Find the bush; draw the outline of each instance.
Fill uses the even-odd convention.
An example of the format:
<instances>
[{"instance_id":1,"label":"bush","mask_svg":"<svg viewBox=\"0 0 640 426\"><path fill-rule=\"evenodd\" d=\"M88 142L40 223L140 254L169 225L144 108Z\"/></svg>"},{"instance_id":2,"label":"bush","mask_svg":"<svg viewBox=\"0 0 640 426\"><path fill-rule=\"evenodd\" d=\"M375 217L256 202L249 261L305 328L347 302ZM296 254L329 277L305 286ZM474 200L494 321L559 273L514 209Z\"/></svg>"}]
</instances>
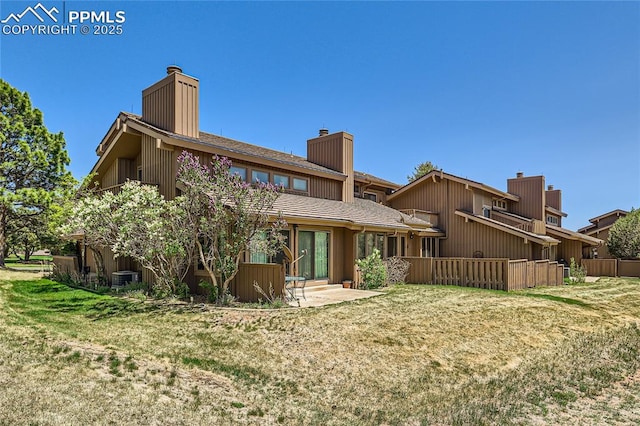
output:
<instances>
[{"instance_id":1,"label":"bush","mask_svg":"<svg viewBox=\"0 0 640 426\"><path fill-rule=\"evenodd\" d=\"M411 265L410 263L404 260L399 257L394 256L385 260L384 262L386 270L388 284L395 284L404 283L408 274L409 269Z\"/></svg>"},{"instance_id":2,"label":"bush","mask_svg":"<svg viewBox=\"0 0 640 426\"><path fill-rule=\"evenodd\" d=\"M574 282L579 283L584 283L587 273L586 269L582 266L576 263L573 257L570 260L570 276Z\"/></svg>"},{"instance_id":3,"label":"bush","mask_svg":"<svg viewBox=\"0 0 640 426\"><path fill-rule=\"evenodd\" d=\"M382 287L386 284L387 275L385 265L381 258L379 250L374 249L372 254L363 259L356 260L356 264L360 269L362 273L362 283L360 284L360 288L365 289L370 289Z\"/></svg>"}]
</instances>

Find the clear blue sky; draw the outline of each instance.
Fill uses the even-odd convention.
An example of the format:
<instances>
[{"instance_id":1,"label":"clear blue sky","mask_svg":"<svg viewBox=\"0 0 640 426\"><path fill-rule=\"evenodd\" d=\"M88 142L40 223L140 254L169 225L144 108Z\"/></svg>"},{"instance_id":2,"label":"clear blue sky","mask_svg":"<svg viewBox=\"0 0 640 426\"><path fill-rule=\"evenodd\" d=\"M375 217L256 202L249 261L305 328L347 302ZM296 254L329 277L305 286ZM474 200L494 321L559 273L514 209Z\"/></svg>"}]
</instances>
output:
<instances>
[{"instance_id":1,"label":"clear blue sky","mask_svg":"<svg viewBox=\"0 0 640 426\"><path fill-rule=\"evenodd\" d=\"M306 141L325 125L331 131L347 130L355 136L355 168L403 184L415 165L428 159L446 171L506 190L506 180L522 170L526 175L545 174L547 183L563 190L563 208L569 215L563 224L572 230L589 224L587 219L617 208L640 207L640 2L422 2L400 3L376 2L174 2L116 1L104 2L42 1L47 9L125 11L123 35L0 35L0 77L31 96L51 131L64 131L75 177L84 176L96 160L94 149L120 111L141 112L141 90L163 77L167 65L175 63L200 80L201 130L305 156ZM38 2L0 2L0 20ZM25 16L23 22L36 23L33 17Z\"/></svg>"}]
</instances>

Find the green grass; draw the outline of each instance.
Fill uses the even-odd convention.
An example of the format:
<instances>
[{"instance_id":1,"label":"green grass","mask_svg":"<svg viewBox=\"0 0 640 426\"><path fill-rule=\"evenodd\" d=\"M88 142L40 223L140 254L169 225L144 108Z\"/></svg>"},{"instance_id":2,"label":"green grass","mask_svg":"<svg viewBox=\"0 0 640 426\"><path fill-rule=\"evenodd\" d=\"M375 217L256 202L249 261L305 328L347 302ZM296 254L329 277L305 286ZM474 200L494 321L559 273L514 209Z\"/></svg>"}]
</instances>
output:
<instances>
[{"instance_id":1,"label":"green grass","mask_svg":"<svg viewBox=\"0 0 640 426\"><path fill-rule=\"evenodd\" d=\"M99 295L27 276L0 282L0 376L5 390L0 394L0 424L109 424L203 424L479 424L638 424L640 420L640 279L603 279L596 283L526 290L510 293L443 286L404 285L392 287L379 297L313 309L262 310L224 309L190 310Z\"/></svg>"}]
</instances>

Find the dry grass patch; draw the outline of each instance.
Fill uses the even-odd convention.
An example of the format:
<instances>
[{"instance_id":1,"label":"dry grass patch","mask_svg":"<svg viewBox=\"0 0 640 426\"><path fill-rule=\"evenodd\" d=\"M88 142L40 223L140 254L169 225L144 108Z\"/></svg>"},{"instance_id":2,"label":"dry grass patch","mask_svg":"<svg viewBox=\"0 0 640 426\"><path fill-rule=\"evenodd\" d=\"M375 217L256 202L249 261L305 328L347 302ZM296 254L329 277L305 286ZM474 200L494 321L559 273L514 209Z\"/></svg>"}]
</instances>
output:
<instances>
[{"instance_id":1,"label":"dry grass patch","mask_svg":"<svg viewBox=\"0 0 640 426\"><path fill-rule=\"evenodd\" d=\"M270 311L222 310L194 311L119 305L123 301L104 296L35 291L50 285L4 280L0 285L0 387L12 390L0 396L0 416L21 424L32 418L43 424L120 422L127 417L130 423L223 424L249 423L264 424L426 424L591 423L595 415L611 416L612 422L637 419L640 401L632 396L638 388L640 333L640 280L604 280L594 284L506 293L453 287L397 286L378 297L314 309ZM44 395L25 408L18 402L35 394ZM621 407L616 416L610 407ZM47 416L58 408L57 417Z\"/></svg>"}]
</instances>

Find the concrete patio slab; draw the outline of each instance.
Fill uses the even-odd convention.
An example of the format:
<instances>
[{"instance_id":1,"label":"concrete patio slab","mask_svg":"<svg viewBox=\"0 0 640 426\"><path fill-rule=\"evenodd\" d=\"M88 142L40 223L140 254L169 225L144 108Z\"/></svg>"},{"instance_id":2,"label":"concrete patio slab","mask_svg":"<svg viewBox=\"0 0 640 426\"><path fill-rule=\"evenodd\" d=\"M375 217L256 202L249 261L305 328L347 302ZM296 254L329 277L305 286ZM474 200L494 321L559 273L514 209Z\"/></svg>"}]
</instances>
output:
<instances>
[{"instance_id":1,"label":"concrete patio slab","mask_svg":"<svg viewBox=\"0 0 640 426\"><path fill-rule=\"evenodd\" d=\"M339 285L324 285L326 286L309 287L305 289L306 301L302 296L301 290L296 290L296 299L289 301L289 305L293 307L316 307L339 303L381 295L381 292L365 290L346 289Z\"/></svg>"}]
</instances>

